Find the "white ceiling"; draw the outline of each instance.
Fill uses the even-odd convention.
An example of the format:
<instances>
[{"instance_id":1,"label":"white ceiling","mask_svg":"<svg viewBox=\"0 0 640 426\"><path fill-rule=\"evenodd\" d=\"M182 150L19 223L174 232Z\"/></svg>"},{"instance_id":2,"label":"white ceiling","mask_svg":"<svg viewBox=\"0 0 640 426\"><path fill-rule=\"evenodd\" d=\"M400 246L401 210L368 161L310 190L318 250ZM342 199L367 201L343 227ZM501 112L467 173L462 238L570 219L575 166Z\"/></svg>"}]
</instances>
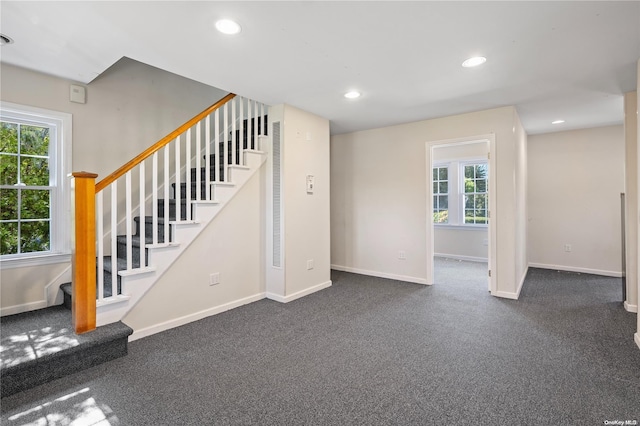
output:
<instances>
[{"instance_id":1,"label":"white ceiling","mask_svg":"<svg viewBox=\"0 0 640 426\"><path fill-rule=\"evenodd\" d=\"M503 2L277 2L149 1L135 2L56 2L0 1L0 31L16 41L0 49L0 61L87 83L124 56L216 87L271 104L286 103L330 119L332 134L361 130L514 104L528 134L622 123L623 115L623 93L636 90L637 61L640 57L640 1ZM226 16L235 19L244 27L241 35L231 37L216 33L213 22ZM475 69L461 68L462 60L475 55L487 56L487 63ZM351 88L363 92L358 100L346 100L342 94ZM555 118L567 120L564 125L550 125Z\"/></svg>"}]
</instances>

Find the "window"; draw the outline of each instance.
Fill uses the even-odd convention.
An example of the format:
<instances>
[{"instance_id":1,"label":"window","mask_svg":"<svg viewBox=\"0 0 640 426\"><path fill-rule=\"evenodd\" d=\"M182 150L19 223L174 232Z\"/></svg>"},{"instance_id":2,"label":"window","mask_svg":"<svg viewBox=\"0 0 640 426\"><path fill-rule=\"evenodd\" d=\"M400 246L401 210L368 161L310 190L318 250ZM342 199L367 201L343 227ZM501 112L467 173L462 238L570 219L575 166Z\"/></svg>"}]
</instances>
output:
<instances>
[{"instance_id":1,"label":"window","mask_svg":"<svg viewBox=\"0 0 640 426\"><path fill-rule=\"evenodd\" d=\"M67 175L70 167L71 129L71 116L67 114L2 102L0 106L0 257L5 267L12 263L18 266L24 264L16 261L27 259L38 259L40 263L46 263L46 257L69 254L69 200ZM63 261L58 258L50 261Z\"/></svg>"},{"instance_id":2,"label":"window","mask_svg":"<svg viewBox=\"0 0 640 426\"><path fill-rule=\"evenodd\" d=\"M448 223L448 217L449 213L448 204L448 192L449 194L448 185L449 185L448 178L448 166L442 166L433 168L433 207L434 223Z\"/></svg>"},{"instance_id":3,"label":"window","mask_svg":"<svg viewBox=\"0 0 640 426\"><path fill-rule=\"evenodd\" d=\"M487 224L488 206L488 163L483 160L468 160L463 161L455 160L445 163L436 164L433 168L433 219L435 224L454 226L475 226Z\"/></svg>"},{"instance_id":4,"label":"window","mask_svg":"<svg viewBox=\"0 0 640 426\"><path fill-rule=\"evenodd\" d=\"M464 224L487 224L487 163L481 163L479 164L470 164L464 165Z\"/></svg>"}]
</instances>

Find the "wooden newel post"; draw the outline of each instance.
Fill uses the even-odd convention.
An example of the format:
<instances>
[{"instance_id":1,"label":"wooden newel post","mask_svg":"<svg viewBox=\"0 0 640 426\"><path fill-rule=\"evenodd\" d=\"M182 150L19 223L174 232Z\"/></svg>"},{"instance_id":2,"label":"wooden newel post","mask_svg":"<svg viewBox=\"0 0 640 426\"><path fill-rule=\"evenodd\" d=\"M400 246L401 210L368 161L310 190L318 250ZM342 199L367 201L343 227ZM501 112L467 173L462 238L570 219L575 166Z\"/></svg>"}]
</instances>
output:
<instances>
[{"instance_id":1,"label":"wooden newel post","mask_svg":"<svg viewBox=\"0 0 640 426\"><path fill-rule=\"evenodd\" d=\"M79 334L96 329L96 235L95 212L95 181L97 174L86 172L73 172L72 186L74 193L73 201L75 205L73 209L75 233L72 257L73 278L72 283L72 319L75 332Z\"/></svg>"}]
</instances>

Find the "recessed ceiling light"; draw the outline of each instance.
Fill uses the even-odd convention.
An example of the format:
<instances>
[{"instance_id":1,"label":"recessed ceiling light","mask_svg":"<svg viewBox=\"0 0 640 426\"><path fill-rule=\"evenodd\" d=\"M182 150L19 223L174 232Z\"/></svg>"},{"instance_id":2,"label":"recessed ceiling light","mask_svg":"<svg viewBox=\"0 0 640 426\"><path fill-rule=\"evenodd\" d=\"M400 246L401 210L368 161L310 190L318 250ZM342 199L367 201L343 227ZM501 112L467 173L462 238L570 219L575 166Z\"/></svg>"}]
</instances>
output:
<instances>
[{"instance_id":1,"label":"recessed ceiling light","mask_svg":"<svg viewBox=\"0 0 640 426\"><path fill-rule=\"evenodd\" d=\"M477 57L472 57L464 61L462 64L463 67L475 67L480 65L486 62L486 58L484 57L479 56Z\"/></svg>"},{"instance_id":2,"label":"recessed ceiling light","mask_svg":"<svg viewBox=\"0 0 640 426\"><path fill-rule=\"evenodd\" d=\"M354 99L360 97L361 95L361 93L357 91L350 91L346 93L345 92L344 97L351 99Z\"/></svg>"},{"instance_id":3,"label":"recessed ceiling light","mask_svg":"<svg viewBox=\"0 0 640 426\"><path fill-rule=\"evenodd\" d=\"M3 34L0 34L0 45L12 44L13 42L13 40L9 37Z\"/></svg>"},{"instance_id":4,"label":"recessed ceiling light","mask_svg":"<svg viewBox=\"0 0 640 426\"><path fill-rule=\"evenodd\" d=\"M232 20L227 19L223 19L215 22L216 29L221 33L229 35L233 35L237 34L241 32L241 26L236 22Z\"/></svg>"},{"instance_id":5,"label":"recessed ceiling light","mask_svg":"<svg viewBox=\"0 0 640 426\"><path fill-rule=\"evenodd\" d=\"M565 120L555 120L554 122L553 120L551 124L560 124L565 123Z\"/></svg>"}]
</instances>

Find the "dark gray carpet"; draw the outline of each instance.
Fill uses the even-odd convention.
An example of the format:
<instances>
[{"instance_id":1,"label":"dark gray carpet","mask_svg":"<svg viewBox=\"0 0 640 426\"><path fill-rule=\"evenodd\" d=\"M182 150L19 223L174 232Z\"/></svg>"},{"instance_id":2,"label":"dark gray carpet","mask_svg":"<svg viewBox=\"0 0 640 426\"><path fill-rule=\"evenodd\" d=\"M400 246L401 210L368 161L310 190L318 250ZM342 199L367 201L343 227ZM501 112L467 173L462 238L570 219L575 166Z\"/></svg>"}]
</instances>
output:
<instances>
[{"instance_id":1,"label":"dark gray carpet","mask_svg":"<svg viewBox=\"0 0 640 426\"><path fill-rule=\"evenodd\" d=\"M293 425L468 424L495 425L602 425L605 420L640 419L640 351L633 341L637 316L624 311L619 301L620 280L600 277L531 269L519 302L490 297L484 281L447 280L430 287L339 272L332 273L333 287L287 304L265 300L131 343L127 356L2 400L2 425L61 424L142 425L219 425L232 424Z\"/></svg>"}]
</instances>

